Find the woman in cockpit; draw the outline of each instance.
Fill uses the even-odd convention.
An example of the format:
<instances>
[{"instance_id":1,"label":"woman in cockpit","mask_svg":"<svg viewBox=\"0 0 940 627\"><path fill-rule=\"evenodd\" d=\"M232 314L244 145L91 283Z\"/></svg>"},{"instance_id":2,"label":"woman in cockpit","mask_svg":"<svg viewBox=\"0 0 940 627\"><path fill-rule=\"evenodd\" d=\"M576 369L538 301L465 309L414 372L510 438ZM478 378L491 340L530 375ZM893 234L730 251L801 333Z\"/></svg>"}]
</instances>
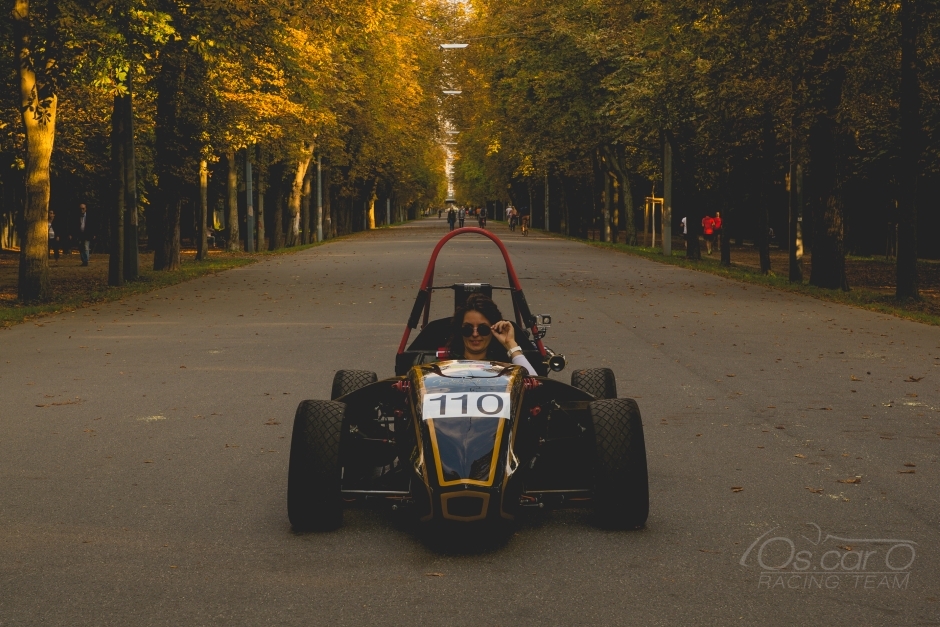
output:
<instances>
[{"instance_id":1,"label":"woman in cockpit","mask_svg":"<svg viewBox=\"0 0 940 627\"><path fill-rule=\"evenodd\" d=\"M513 325L504 319L499 309L492 299L483 294L477 293L469 296L465 305L457 308L453 317L451 338L448 346L451 359L508 362L525 368L534 377L537 373L525 356L515 340L515 331Z\"/></svg>"}]
</instances>

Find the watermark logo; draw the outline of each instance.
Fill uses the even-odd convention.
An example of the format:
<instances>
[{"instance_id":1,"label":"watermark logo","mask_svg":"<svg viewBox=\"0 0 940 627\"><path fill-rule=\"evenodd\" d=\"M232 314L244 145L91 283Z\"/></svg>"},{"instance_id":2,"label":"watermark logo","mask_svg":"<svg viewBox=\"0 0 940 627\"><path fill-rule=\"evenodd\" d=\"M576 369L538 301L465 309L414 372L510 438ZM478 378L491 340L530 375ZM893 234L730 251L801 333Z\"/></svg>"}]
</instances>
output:
<instances>
[{"instance_id":1,"label":"watermark logo","mask_svg":"<svg viewBox=\"0 0 940 627\"><path fill-rule=\"evenodd\" d=\"M905 590L909 588L911 571L916 559L916 541L896 538L848 538L825 533L816 523L808 523L816 532L789 534L779 532L780 527L773 528L758 537L746 550L739 562L742 567L759 570L757 585L760 590L852 589L857 590Z\"/></svg>"}]
</instances>

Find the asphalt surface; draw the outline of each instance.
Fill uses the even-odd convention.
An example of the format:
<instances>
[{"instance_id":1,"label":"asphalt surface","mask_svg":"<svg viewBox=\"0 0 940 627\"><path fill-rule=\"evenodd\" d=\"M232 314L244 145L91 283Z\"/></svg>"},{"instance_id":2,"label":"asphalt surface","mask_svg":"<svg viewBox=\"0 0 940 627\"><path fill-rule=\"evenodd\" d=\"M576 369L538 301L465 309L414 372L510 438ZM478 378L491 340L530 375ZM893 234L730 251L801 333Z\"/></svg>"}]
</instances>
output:
<instances>
[{"instance_id":1,"label":"asphalt surface","mask_svg":"<svg viewBox=\"0 0 940 627\"><path fill-rule=\"evenodd\" d=\"M555 316L546 343L569 357L569 368L613 367L621 396L636 397L643 413L649 458L652 509L647 529L633 533L599 530L584 511L539 512L524 518L509 541L485 549L442 551L391 513L354 510L337 533L293 534L285 512L290 429L296 403L305 398L328 398L332 374L338 368L374 369L381 376L393 375L393 358L431 249L447 226L437 218L361 235L116 303L45 318L0 332L0 625L853 625L940 625L940 483L940 329L700 274L534 233L526 240L500 226L533 310ZM497 249L482 237L460 237L445 248L437 269L438 284L461 279L506 284ZM452 303L441 296L434 309L446 316Z\"/></svg>"}]
</instances>

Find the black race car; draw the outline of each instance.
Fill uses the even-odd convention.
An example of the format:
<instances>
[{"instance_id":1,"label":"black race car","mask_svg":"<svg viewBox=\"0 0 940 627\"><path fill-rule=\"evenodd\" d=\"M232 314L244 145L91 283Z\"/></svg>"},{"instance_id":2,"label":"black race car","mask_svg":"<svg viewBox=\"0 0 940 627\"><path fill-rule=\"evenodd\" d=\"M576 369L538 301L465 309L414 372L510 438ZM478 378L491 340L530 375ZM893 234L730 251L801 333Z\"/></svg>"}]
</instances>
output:
<instances>
[{"instance_id":1,"label":"black race car","mask_svg":"<svg viewBox=\"0 0 940 627\"><path fill-rule=\"evenodd\" d=\"M569 385L547 378L548 370L564 370L566 360L542 344L550 316L532 316L504 245L493 233L477 228L463 228L448 233L435 247L396 357L396 377L379 381L374 372L341 370L334 377L331 400L306 400L299 404L293 425L288 482L288 516L296 531L333 529L341 525L344 507L354 503L381 503L413 512L421 521L450 521L478 524L512 520L522 508L592 506L601 525L618 528L641 528L650 512L646 454L640 410L633 399L618 399L613 371L605 368L576 370ZM450 318L428 321L432 292L441 289L452 289L458 306L474 291L510 290L516 321L516 340L540 376L529 376L525 369L508 363L450 360L445 349ZM434 266L441 247L454 236L474 233L489 237L501 249L511 286L502 288L486 284L462 284L433 288ZM423 314L422 331L406 350L411 329L416 328Z\"/></svg>"}]
</instances>

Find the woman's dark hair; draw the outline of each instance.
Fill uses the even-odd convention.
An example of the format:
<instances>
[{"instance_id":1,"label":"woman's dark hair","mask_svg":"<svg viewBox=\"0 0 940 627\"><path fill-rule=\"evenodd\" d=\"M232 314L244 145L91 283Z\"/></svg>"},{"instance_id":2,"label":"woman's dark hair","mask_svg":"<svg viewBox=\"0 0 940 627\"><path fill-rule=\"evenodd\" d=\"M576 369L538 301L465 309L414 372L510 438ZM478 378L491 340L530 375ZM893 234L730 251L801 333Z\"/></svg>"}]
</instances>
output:
<instances>
[{"instance_id":1,"label":"woman's dark hair","mask_svg":"<svg viewBox=\"0 0 940 627\"><path fill-rule=\"evenodd\" d=\"M451 336L448 346L451 358L458 359L464 357L464 343L462 333L463 320L467 312L476 311L480 313L488 320L491 325L503 320L502 314L493 300L482 293L476 293L469 296L464 306L456 308L451 324ZM491 341L488 348L488 357L505 360L505 352L499 342Z\"/></svg>"}]
</instances>

